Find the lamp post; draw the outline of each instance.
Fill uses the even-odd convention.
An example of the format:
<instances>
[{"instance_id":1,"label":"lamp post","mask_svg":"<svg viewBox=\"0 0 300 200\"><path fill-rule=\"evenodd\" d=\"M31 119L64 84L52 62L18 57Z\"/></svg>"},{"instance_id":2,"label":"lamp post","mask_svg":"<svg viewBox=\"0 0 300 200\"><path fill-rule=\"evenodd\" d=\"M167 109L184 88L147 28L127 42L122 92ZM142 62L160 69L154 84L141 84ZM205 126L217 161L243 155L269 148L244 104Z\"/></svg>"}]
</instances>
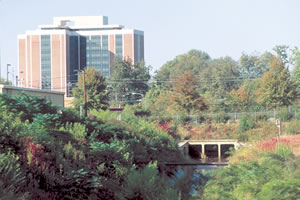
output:
<instances>
[{"instance_id":1,"label":"lamp post","mask_svg":"<svg viewBox=\"0 0 300 200\"><path fill-rule=\"evenodd\" d=\"M9 69L8 71L9 67L9 66L11 66L11 64L7 64L7 85L8 83L8 79Z\"/></svg>"}]
</instances>

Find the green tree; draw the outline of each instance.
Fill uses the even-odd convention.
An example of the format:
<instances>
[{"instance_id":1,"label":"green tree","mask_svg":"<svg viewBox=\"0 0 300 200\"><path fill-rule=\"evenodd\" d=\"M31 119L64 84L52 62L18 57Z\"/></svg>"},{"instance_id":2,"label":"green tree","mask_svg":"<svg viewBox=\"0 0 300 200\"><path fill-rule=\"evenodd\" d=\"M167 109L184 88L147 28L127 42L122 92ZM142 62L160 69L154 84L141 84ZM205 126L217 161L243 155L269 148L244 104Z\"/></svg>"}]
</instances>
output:
<instances>
[{"instance_id":1,"label":"green tree","mask_svg":"<svg viewBox=\"0 0 300 200\"><path fill-rule=\"evenodd\" d=\"M291 62L290 57L288 52L289 50L289 46L285 45L278 45L273 48L273 49L276 53L279 58L280 58L284 65L288 65Z\"/></svg>"},{"instance_id":2,"label":"green tree","mask_svg":"<svg viewBox=\"0 0 300 200\"><path fill-rule=\"evenodd\" d=\"M73 89L73 96L75 97L74 101L75 107L77 110L80 106L84 105L84 94L83 81L84 77L83 77L85 74L85 82L87 101L87 105L86 105L88 110L93 109L101 110L105 110L107 109L109 105L108 100L109 102L109 95L108 97L109 92L107 90L107 85L106 80L104 76L94 68L87 67L89 68L85 68L84 73L81 73L77 85L78 87Z\"/></svg>"},{"instance_id":3,"label":"green tree","mask_svg":"<svg viewBox=\"0 0 300 200\"><path fill-rule=\"evenodd\" d=\"M154 78L157 82L157 84L169 87L170 89L172 86L173 82L185 72L190 71L197 76L199 76L202 71L206 68L208 67L208 63L211 59L209 55L205 52L193 49L194 50L191 50L185 54L180 55L176 56L173 60L169 61L162 66L157 72L156 70L156 74Z\"/></svg>"},{"instance_id":4,"label":"green tree","mask_svg":"<svg viewBox=\"0 0 300 200\"><path fill-rule=\"evenodd\" d=\"M150 71L151 67L150 66L146 66L144 62L142 62L132 65L132 64L131 60L124 60L116 59L112 66L111 84L115 100L120 101L122 97L126 95L130 96L130 94L135 93L139 93L145 95L149 88L148 84L147 84L151 77L150 75Z\"/></svg>"},{"instance_id":5,"label":"green tree","mask_svg":"<svg viewBox=\"0 0 300 200\"><path fill-rule=\"evenodd\" d=\"M175 110L181 112L182 112L188 115L193 114L198 114L203 111L208 109L208 107L204 100L200 95L198 90L199 86L198 78L190 72L186 72L180 77L179 77L173 86L174 93L172 98L171 99L172 102Z\"/></svg>"},{"instance_id":6,"label":"green tree","mask_svg":"<svg viewBox=\"0 0 300 200\"><path fill-rule=\"evenodd\" d=\"M240 77L239 66L238 68L238 63L231 58L229 57L224 57L226 58L221 58L212 60L209 64L209 67L201 73L200 77L201 81L201 93L211 92L210 93L214 98L221 99L225 98L232 89L237 89L241 83L242 81Z\"/></svg>"},{"instance_id":7,"label":"green tree","mask_svg":"<svg viewBox=\"0 0 300 200\"><path fill-rule=\"evenodd\" d=\"M291 105L293 101L297 98L297 94L295 84L295 82L291 80L290 73L285 67L284 63L277 57L273 57L271 62L270 71L266 72L260 80L260 87L257 92L257 102L269 108L274 108L278 107Z\"/></svg>"},{"instance_id":8,"label":"green tree","mask_svg":"<svg viewBox=\"0 0 300 200\"><path fill-rule=\"evenodd\" d=\"M262 55L248 55L244 53L242 55L240 58L240 70L241 76L245 79L253 79L260 78L263 74L269 70L269 67L272 56L272 54L268 52L266 52Z\"/></svg>"},{"instance_id":9,"label":"green tree","mask_svg":"<svg viewBox=\"0 0 300 200\"><path fill-rule=\"evenodd\" d=\"M300 53L298 49L298 48L295 47L293 50L293 59L294 67L292 73L292 77L296 84L298 94L299 92L300 94Z\"/></svg>"},{"instance_id":10,"label":"green tree","mask_svg":"<svg viewBox=\"0 0 300 200\"><path fill-rule=\"evenodd\" d=\"M229 96L232 104L234 106L239 110L243 110L246 109L250 102L249 95L249 93L245 91L245 89L241 87L237 90L232 89L232 90Z\"/></svg>"},{"instance_id":11,"label":"green tree","mask_svg":"<svg viewBox=\"0 0 300 200\"><path fill-rule=\"evenodd\" d=\"M34 96L23 93L20 93L13 97L12 97L5 95L1 95L0 98L0 107L6 107L8 111L17 115L20 116L21 120L23 121L28 120L32 122L34 117L38 114L57 114L57 109L53 104L52 106L51 102L44 98L42 98L38 96Z\"/></svg>"}]
</instances>

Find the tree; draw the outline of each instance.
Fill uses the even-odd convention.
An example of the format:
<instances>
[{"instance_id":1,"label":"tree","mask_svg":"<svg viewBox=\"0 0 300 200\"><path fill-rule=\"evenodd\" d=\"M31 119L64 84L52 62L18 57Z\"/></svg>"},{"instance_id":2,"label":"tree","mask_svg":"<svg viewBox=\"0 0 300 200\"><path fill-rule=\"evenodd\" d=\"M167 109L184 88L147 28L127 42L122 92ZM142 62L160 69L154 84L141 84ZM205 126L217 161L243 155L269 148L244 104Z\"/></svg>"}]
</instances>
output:
<instances>
[{"instance_id":1,"label":"tree","mask_svg":"<svg viewBox=\"0 0 300 200\"><path fill-rule=\"evenodd\" d=\"M233 105L237 107L237 109L242 110L246 108L250 102L249 101L249 96L248 92L245 91L242 87L237 90L232 89L231 93L230 94L230 95Z\"/></svg>"},{"instance_id":2,"label":"tree","mask_svg":"<svg viewBox=\"0 0 300 200\"><path fill-rule=\"evenodd\" d=\"M300 53L298 49L298 48L295 47L292 51L293 51L293 59L294 67L292 73L292 77L296 84L298 94L299 92L300 94Z\"/></svg>"},{"instance_id":3,"label":"tree","mask_svg":"<svg viewBox=\"0 0 300 200\"><path fill-rule=\"evenodd\" d=\"M214 99L224 99L233 88L236 89L238 88L242 81L240 77L240 71L239 73L238 63L231 58L229 57L224 57L226 58L221 58L212 60L209 64L209 67L204 70L200 77L201 81L201 93L206 93L208 90Z\"/></svg>"},{"instance_id":4,"label":"tree","mask_svg":"<svg viewBox=\"0 0 300 200\"><path fill-rule=\"evenodd\" d=\"M157 72L156 70L156 74L154 78L160 86L161 85L171 88L173 84L173 82L185 72L190 71L194 74L198 76L199 76L202 71L206 68L208 67L208 63L211 59L209 55L205 52L193 49L194 50L191 50L185 54L180 55L176 56L173 60L169 61L162 66Z\"/></svg>"},{"instance_id":5,"label":"tree","mask_svg":"<svg viewBox=\"0 0 300 200\"><path fill-rule=\"evenodd\" d=\"M173 103L174 109L177 111L182 112L188 115L193 114L197 114L203 111L208 109L208 107L204 100L200 95L198 89L198 78L190 72L185 72L182 76L178 78L178 79L173 86L174 93L171 99Z\"/></svg>"},{"instance_id":6,"label":"tree","mask_svg":"<svg viewBox=\"0 0 300 200\"><path fill-rule=\"evenodd\" d=\"M105 110L107 109L109 105L108 101L109 101L106 80L104 76L94 68L88 68L90 67L86 68L85 69L84 73L81 73L77 85L78 87L73 89L73 94L75 98L74 101L75 106L77 109L81 106L84 105L84 94L83 81L84 77L83 77L85 74L85 83L87 99L87 105L86 105L88 110L93 109L101 110Z\"/></svg>"},{"instance_id":7,"label":"tree","mask_svg":"<svg viewBox=\"0 0 300 200\"><path fill-rule=\"evenodd\" d=\"M248 55L244 53L242 55L240 58L240 72L243 79L253 79L260 78L263 74L269 70L269 66L272 56L272 54L268 52L266 52L262 55Z\"/></svg>"},{"instance_id":8,"label":"tree","mask_svg":"<svg viewBox=\"0 0 300 200\"><path fill-rule=\"evenodd\" d=\"M274 108L278 107L291 105L292 102L297 98L297 94L295 84L291 79L289 72L285 67L284 63L277 57L273 57L271 62L270 71L266 72L260 80L260 87L257 92L257 101L268 108Z\"/></svg>"},{"instance_id":9,"label":"tree","mask_svg":"<svg viewBox=\"0 0 300 200\"><path fill-rule=\"evenodd\" d=\"M16 95L17 96L12 97L5 95L0 95L0 107L6 107L9 112L16 114L24 121L27 120L31 122L33 121L34 117L38 115L39 114L57 114L57 108L53 105L47 99L36 96L29 95L22 92Z\"/></svg>"},{"instance_id":10,"label":"tree","mask_svg":"<svg viewBox=\"0 0 300 200\"><path fill-rule=\"evenodd\" d=\"M289 52L288 54L289 48L289 46L285 45L278 45L273 48L273 49L276 53L279 58L280 58L284 65L288 65L290 63Z\"/></svg>"},{"instance_id":11,"label":"tree","mask_svg":"<svg viewBox=\"0 0 300 200\"><path fill-rule=\"evenodd\" d=\"M113 92L117 101L121 101L120 100L121 97L126 95L130 96L130 93L139 93L143 95L145 95L149 88L148 84L147 84L151 77L150 75L150 71L151 67L150 66L146 66L144 62L141 62L134 65L131 64L133 63L129 60L124 60L116 59L112 66L112 72L111 79L110 79Z\"/></svg>"}]
</instances>

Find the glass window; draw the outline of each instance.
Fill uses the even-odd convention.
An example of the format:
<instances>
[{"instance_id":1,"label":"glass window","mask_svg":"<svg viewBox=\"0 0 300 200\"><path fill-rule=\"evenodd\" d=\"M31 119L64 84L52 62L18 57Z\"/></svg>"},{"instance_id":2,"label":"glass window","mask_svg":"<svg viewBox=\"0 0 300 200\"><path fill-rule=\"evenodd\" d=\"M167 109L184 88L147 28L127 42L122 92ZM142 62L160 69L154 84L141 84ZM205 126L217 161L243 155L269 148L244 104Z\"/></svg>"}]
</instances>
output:
<instances>
[{"instance_id":1,"label":"glass window","mask_svg":"<svg viewBox=\"0 0 300 200\"><path fill-rule=\"evenodd\" d=\"M51 89L51 48L50 39L50 35L41 35L41 69L42 81L41 83L42 89Z\"/></svg>"},{"instance_id":2,"label":"glass window","mask_svg":"<svg viewBox=\"0 0 300 200\"><path fill-rule=\"evenodd\" d=\"M115 51L115 55L118 57L123 58L123 46L122 35L120 34L116 35L115 36L115 46L116 50Z\"/></svg>"}]
</instances>

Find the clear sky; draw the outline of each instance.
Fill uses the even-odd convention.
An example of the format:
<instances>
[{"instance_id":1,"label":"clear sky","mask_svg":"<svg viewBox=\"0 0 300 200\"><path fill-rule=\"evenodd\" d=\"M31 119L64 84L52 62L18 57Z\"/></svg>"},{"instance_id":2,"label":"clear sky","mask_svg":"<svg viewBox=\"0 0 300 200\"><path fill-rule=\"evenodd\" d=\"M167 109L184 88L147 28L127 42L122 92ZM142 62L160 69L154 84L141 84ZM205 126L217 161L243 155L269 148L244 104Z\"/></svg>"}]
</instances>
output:
<instances>
[{"instance_id":1,"label":"clear sky","mask_svg":"<svg viewBox=\"0 0 300 200\"><path fill-rule=\"evenodd\" d=\"M204 51L214 58L229 56L237 60L243 52L248 53L270 51L276 45L300 46L300 0L294 0L179 0L65 0L0 0L0 42L2 77L6 77L6 66L9 62L12 66L10 73L13 67L16 73L17 59L17 34L24 34L26 30L32 30L43 24L52 24L53 16L85 16L102 15L109 16L109 24L121 24L128 28L132 28L144 31L145 39L145 56L146 64L152 66L154 71L158 69L167 61L191 49L196 49Z\"/></svg>"}]
</instances>

